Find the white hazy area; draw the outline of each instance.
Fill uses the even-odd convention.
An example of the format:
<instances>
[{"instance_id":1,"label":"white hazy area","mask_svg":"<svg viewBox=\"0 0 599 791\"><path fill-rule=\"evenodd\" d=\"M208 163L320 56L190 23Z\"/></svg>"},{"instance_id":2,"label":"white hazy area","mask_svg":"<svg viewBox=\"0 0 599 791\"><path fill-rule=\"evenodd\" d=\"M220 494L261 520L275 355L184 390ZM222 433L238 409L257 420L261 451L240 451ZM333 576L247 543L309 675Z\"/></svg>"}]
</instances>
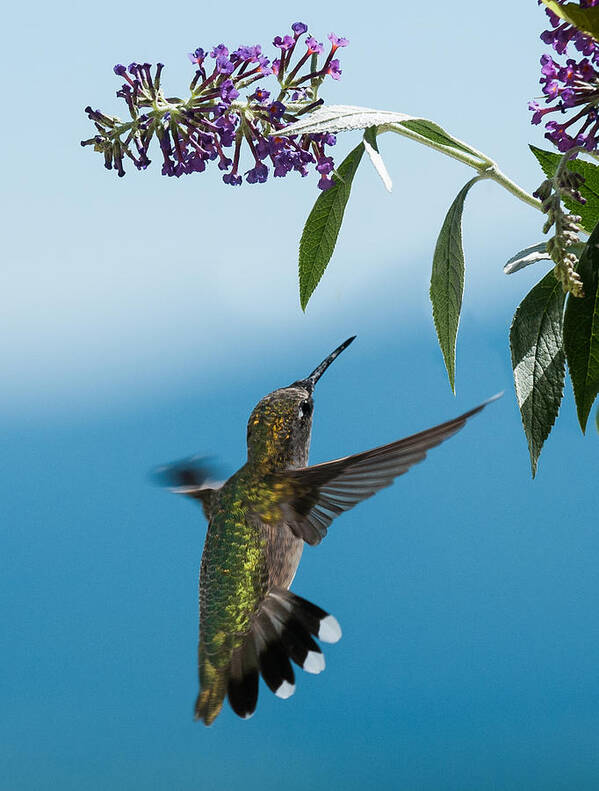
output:
<instances>
[{"instance_id":1,"label":"white hazy area","mask_svg":"<svg viewBox=\"0 0 599 791\"><path fill-rule=\"evenodd\" d=\"M31 117L31 94L22 86L37 83L36 122L25 123L9 143L12 155L4 165L3 230L4 261L0 275L0 410L9 419L118 408L141 398L160 398L194 380L211 387L312 344L317 358L349 335L434 337L428 290L433 249L446 212L459 189L474 174L467 167L390 133L379 138L380 149L394 183L389 196L366 157L357 173L335 255L304 315L298 305L297 252L303 224L318 194L315 177L290 176L235 189L223 185L217 168L177 179L161 177L158 151L145 174L130 167L122 180L104 169L101 157L78 142L94 132L82 109L89 103L106 111L123 113L113 94L120 82L111 72L114 62L163 60L169 91L183 95L192 73L184 54L199 45L264 42L301 17L322 40L330 29L350 39L350 47L340 52L344 78L325 87L324 100L408 112L428 117L496 159L505 172L532 192L542 177L526 143L544 144L540 130L531 127L526 101L538 92L538 34L542 28L542 13L511 3L521 14L507 58L503 41L459 29L450 10L440 3L434 30L414 3L402 10L398 25L381 24L381 17L365 19L359 6L331 11L309 1L299 13L275 10L270 17L240 9L238 18L224 21L218 5L203 7L200 29L189 34L183 25L164 31L162 6L150 3L142 20L134 7L119 10L119 25L91 32L65 8L41 9L24 24L31 52L43 51L47 24L58 31L51 59L22 58L15 41L6 52L20 62L18 83L11 83L5 101L21 119ZM506 336L515 305L547 268L544 263L506 278L501 267L516 250L541 240L542 216L490 182L476 184L467 198L463 219L467 274L463 314L505 325ZM338 164L360 138L356 133L339 136L334 156ZM479 3L465 1L463 9L477 15ZM500 16L510 16L507 2Z\"/></svg>"}]
</instances>

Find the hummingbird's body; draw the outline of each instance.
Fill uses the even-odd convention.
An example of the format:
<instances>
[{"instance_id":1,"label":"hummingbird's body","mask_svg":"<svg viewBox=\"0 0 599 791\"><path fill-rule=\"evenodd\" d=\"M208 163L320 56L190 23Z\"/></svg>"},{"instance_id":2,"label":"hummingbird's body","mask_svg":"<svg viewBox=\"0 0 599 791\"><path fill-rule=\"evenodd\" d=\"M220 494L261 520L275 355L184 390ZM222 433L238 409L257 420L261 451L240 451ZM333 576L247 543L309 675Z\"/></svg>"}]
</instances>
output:
<instances>
[{"instance_id":1,"label":"hummingbird's body","mask_svg":"<svg viewBox=\"0 0 599 791\"><path fill-rule=\"evenodd\" d=\"M332 353L309 377L263 397L252 413L248 423L248 461L218 489L206 485L206 470L188 462L167 467L168 478L174 490L200 500L209 522L200 569L200 632L198 652L200 691L196 704L196 717L210 725L219 713L226 694L235 712L244 718L252 715L257 704L259 672L276 695L285 699L295 691L294 675L290 659L307 671L317 673L324 669L324 658L314 638L333 643L341 637L339 625L331 615L289 591L301 557L304 543L319 544L334 517L375 493L424 457L427 450L458 431L470 416L483 409L483 405L447 423L380 448L311 467L307 467L313 411L312 391L318 379L338 354L350 344L352 337Z\"/></svg>"},{"instance_id":2,"label":"hummingbird's body","mask_svg":"<svg viewBox=\"0 0 599 791\"><path fill-rule=\"evenodd\" d=\"M199 696L197 707L205 721L210 721L220 710L226 689L227 675L233 656L240 653L255 616L271 590L289 588L298 567L304 543L284 524L262 521L259 514L268 518L268 510L276 508L277 498L269 477L279 471L301 467L307 463L311 429L311 409L306 411L305 420L293 431L299 412L298 404L310 402L310 392L296 386L293 398L279 397L276 391L262 400L253 412L248 423L248 462L204 503L209 522L200 571L200 613L199 667L201 688L205 691Z\"/></svg>"},{"instance_id":3,"label":"hummingbird's body","mask_svg":"<svg viewBox=\"0 0 599 791\"><path fill-rule=\"evenodd\" d=\"M198 710L202 711L205 720L210 720L219 712L226 690L227 674L233 655L241 650L245 637L250 631L253 616L257 614L262 603L273 588L289 588L298 567L304 543L287 528L267 524L248 514L253 503L269 495L259 477L259 472L246 465L216 492L209 507L209 522L200 571L200 613L199 667L201 687L204 691L198 699Z\"/></svg>"}]
</instances>

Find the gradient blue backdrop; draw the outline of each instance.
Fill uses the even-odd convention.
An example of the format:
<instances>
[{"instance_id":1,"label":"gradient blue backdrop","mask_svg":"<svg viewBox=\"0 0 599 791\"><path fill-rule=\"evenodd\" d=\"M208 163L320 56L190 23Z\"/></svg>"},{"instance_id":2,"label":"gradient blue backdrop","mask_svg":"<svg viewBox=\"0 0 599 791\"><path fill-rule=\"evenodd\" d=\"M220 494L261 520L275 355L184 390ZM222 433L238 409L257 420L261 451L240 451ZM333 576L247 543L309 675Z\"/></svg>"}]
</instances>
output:
<instances>
[{"instance_id":1,"label":"gradient blue backdrop","mask_svg":"<svg viewBox=\"0 0 599 791\"><path fill-rule=\"evenodd\" d=\"M533 483L512 388L507 336L513 310L542 269L505 278L501 265L516 250L540 239L540 216L490 183L478 184L467 199L464 236L469 268L458 353L457 399L451 396L436 343L426 295L432 249L446 209L470 171L395 137L380 143L396 187L390 198L366 162L358 176L337 253L305 316L297 307L296 252L301 227L315 196L315 178L228 189L216 171L172 181L159 176L158 167L117 180L79 140L90 135L84 105L115 111L113 63L143 60L166 62L165 82L176 94L189 79L188 50L221 42L265 44L300 18L322 39L330 29L351 39L342 54L343 80L327 86L326 99L423 114L495 157L507 172L532 190L541 176L524 143L543 139L530 125L525 100L536 93L543 15L534 2L510 1L491 13L478 2L326 6L310 0L292 10L184 1L172 7L154 1L112 8L67 3L12 5L5 17L3 55L12 68L3 100L11 119L4 126L4 254L0 294L2 573L0 787L8 789L361 789L378 787L437 791L495 789L596 789L599 783L599 680L597 472L598 436L580 436L569 391ZM450 417L504 388L506 395L393 487L338 520L320 548L307 548L293 589L336 614L345 630L341 643L328 648L325 674L300 677L295 697L284 703L263 690L257 715L245 723L226 710L210 730L191 721L196 685L196 580L205 527L199 508L149 486L146 472L155 465L194 452L216 455L231 473L244 459L245 421L260 396L309 372L339 341L357 332L358 338L317 387L312 461L323 461L397 438ZM339 139L338 159L356 142L352 135Z\"/></svg>"}]
</instances>

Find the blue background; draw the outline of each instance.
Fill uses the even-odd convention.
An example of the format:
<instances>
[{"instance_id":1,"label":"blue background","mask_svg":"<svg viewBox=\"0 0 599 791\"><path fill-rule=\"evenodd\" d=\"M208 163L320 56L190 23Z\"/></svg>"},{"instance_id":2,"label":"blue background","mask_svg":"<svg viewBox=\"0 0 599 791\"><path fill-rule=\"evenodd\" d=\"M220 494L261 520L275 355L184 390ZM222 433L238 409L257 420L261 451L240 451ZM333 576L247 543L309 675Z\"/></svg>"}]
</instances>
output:
<instances>
[{"instance_id":1,"label":"blue background","mask_svg":"<svg viewBox=\"0 0 599 791\"><path fill-rule=\"evenodd\" d=\"M579 433L569 384L561 413L533 483L512 385L507 335L513 310L545 265L505 278L501 265L518 249L541 239L539 214L489 183L477 184L467 200L464 231L468 276L458 350L457 399L449 391L426 298L432 252L445 210L471 173L463 166L395 137L379 141L395 186L389 197L366 161L359 171L337 252L305 316L297 306L296 253L300 229L316 195L314 177L231 190L215 169L178 180L160 177L158 167L117 180L79 140L90 135L84 105L118 111L113 63L143 60L166 62L165 83L176 94L192 74L185 53L197 46L267 42L301 18L321 41L331 29L352 42L341 54L343 80L326 86L326 101L394 109L431 118L497 159L505 171L532 191L542 177L524 142L543 144L541 131L531 128L525 102L536 93L543 15L535 3L507 2L491 14L476 2L378 5L369 16L358 3L328 8L312 0L292 11L184 1L170 8L156 2L107 10L64 3L11 6L4 29L14 31L3 52L13 69L4 100L13 120L4 126L4 253L1 294L0 497L2 502L0 720L1 787L9 789L390 788L421 789L595 789L599 781L599 648L596 499L598 436ZM359 336L318 385L311 459L316 463L392 440L454 416L503 388L507 394L395 485L336 521L323 545L307 549L293 589L338 616L344 639L326 648L327 670L319 676L300 675L296 695L284 703L262 688L258 712L246 723L226 709L210 730L190 718L196 690L197 574L206 524L198 507L150 486L146 472L155 465L195 452L218 457L227 475L244 461L245 422L262 395L306 374L339 342L354 332ZM350 135L338 139L338 162L358 138Z\"/></svg>"}]
</instances>

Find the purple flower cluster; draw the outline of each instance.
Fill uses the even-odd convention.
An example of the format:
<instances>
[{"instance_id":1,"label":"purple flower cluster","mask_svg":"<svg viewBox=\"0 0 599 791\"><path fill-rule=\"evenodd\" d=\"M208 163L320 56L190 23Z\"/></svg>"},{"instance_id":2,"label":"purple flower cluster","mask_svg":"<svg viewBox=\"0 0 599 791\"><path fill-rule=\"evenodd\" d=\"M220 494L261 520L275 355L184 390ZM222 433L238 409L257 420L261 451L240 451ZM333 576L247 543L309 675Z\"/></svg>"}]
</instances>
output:
<instances>
[{"instance_id":1,"label":"purple flower cluster","mask_svg":"<svg viewBox=\"0 0 599 791\"><path fill-rule=\"evenodd\" d=\"M597 109L599 102L599 42L561 19L549 9L545 9L552 27L541 34L541 39L555 50L558 55L565 55L570 44L583 56L579 59L569 58L562 64L545 53L541 58L541 76L540 81L547 106L543 107L536 101L529 102L529 109L533 111L532 124L540 124L544 116L550 113L560 112L562 119L545 121L546 137L563 153L577 146L590 151L597 149L599 142L599 113ZM580 7L587 8L599 5L599 0L580 0ZM562 5L565 0L558 0Z\"/></svg>"},{"instance_id":2,"label":"purple flower cluster","mask_svg":"<svg viewBox=\"0 0 599 791\"><path fill-rule=\"evenodd\" d=\"M195 68L188 100L166 97L161 87L162 63L153 68L149 63L114 66L114 73L124 81L116 95L127 103L130 120L125 122L87 106L86 112L96 127L97 135L81 143L103 154L106 167L124 176L123 160L128 157L140 171L150 164L148 153L152 138L157 137L161 153L163 175L174 176L204 171L208 162L216 161L225 183L235 186L242 183L240 160L242 146L252 155L252 166L244 172L247 183L264 183L272 167L274 177L283 177L293 170L307 176L309 165L313 165L320 176L318 186L324 190L332 185L333 160L325 149L335 144L335 135L322 134L287 137L277 136L278 131L323 103L317 94L321 83L328 76L337 81L342 73L335 52L349 43L345 39L329 33L330 48L322 64L317 64L325 46L310 35L300 40L309 31L303 22L291 25L292 34L274 37L273 45L280 52L272 62L263 55L260 46L242 46L232 52L222 43L208 52L199 47L188 56ZM243 100L240 92L268 75L275 75L279 85L277 96L257 85Z\"/></svg>"}]
</instances>

